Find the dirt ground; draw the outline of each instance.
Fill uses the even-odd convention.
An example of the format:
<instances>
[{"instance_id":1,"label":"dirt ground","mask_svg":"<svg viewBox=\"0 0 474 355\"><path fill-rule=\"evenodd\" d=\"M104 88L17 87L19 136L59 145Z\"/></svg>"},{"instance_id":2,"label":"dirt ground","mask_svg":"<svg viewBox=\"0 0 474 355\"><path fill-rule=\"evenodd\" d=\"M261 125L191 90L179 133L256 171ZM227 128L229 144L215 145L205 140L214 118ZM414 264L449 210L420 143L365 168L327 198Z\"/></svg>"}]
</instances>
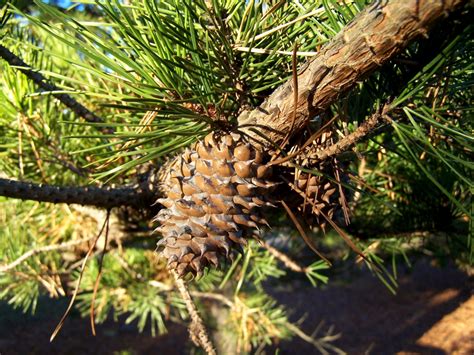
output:
<instances>
[{"instance_id":1,"label":"dirt ground","mask_svg":"<svg viewBox=\"0 0 474 355\"><path fill-rule=\"evenodd\" d=\"M419 263L408 273L400 275L398 294L394 296L375 278L365 272L354 282L344 285L331 286L323 290L311 289L277 293L276 298L281 302L295 307L301 316L306 310L307 316L302 326L305 331L311 333L320 320L324 320L327 327L331 325L342 337L335 343L349 354L464 354L474 355L474 309L473 282L467 276L453 268L437 268L425 263ZM290 354L294 348L298 346L298 353L315 353L314 348L298 340L281 345L283 352Z\"/></svg>"},{"instance_id":2,"label":"dirt ground","mask_svg":"<svg viewBox=\"0 0 474 355\"><path fill-rule=\"evenodd\" d=\"M291 319L295 321L306 315L302 328L309 334L324 320L323 330L331 326L342 336L334 343L349 354L474 354L474 297L472 293L473 282L464 274L452 267L442 268L433 267L424 261L415 265L411 272L400 275L398 295L394 296L375 278L365 272L358 273L350 283L333 283L325 288L311 288L304 284L287 289L271 290L274 297L292 309ZM134 326L111 322L98 326L98 337L91 337L88 319L80 319L77 314L73 314L67 321L57 340L49 344L49 337L65 306L65 302L54 300L41 300L36 316L30 316L11 310L6 304L0 304L0 355L22 354L190 354L185 326L174 324L169 324L169 334L153 338L148 333L139 334ZM279 344L280 354L318 354L314 347L298 339ZM275 347L264 351L269 354L274 353Z\"/></svg>"}]
</instances>

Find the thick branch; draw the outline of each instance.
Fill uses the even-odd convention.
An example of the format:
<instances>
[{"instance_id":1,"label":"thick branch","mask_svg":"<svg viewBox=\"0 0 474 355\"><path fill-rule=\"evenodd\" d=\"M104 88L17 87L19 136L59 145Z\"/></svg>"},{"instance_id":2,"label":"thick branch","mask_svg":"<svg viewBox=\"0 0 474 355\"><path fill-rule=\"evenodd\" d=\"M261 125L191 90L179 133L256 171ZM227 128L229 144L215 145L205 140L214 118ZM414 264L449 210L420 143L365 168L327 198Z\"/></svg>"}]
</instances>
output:
<instances>
[{"instance_id":1,"label":"thick branch","mask_svg":"<svg viewBox=\"0 0 474 355\"><path fill-rule=\"evenodd\" d=\"M427 30L435 23L467 1L463 0L393 0L389 1L377 1L363 11L322 49L320 53L304 65L298 75L298 97L296 118L292 134L301 129L307 124L309 119L321 113L362 79L390 60L418 36L427 34ZM239 117L239 124L246 133L264 144L261 137L252 131L252 125L268 137L271 142L280 144L287 133L291 130L294 107L293 80L290 79L267 98L265 102L255 110L243 112Z\"/></svg>"},{"instance_id":2,"label":"thick branch","mask_svg":"<svg viewBox=\"0 0 474 355\"><path fill-rule=\"evenodd\" d=\"M79 103L69 95L58 92L62 90L54 85L48 82L46 78L41 74L33 69L20 58L5 47L0 44L0 57L7 61L10 65L15 67L45 91L52 92L52 95L78 115L83 118L88 122L95 123L104 123L103 119L95 114Z\"/></svg>"},{"instance_id":3,"label":"thick branch","mask_svg":"<svg viewBox=\"0 0 474 355\"><path fill-rule=\"evenodd\" d=\"M128 206L138 208L149 208L155 201L156 197L151 189L139 185L131 187L121 187L117 188L105 187L64 187L32 183L0 178L0 196L45 202L90 205L103 208L109 208L123 206Z\"/></svg>"}]
</instances>

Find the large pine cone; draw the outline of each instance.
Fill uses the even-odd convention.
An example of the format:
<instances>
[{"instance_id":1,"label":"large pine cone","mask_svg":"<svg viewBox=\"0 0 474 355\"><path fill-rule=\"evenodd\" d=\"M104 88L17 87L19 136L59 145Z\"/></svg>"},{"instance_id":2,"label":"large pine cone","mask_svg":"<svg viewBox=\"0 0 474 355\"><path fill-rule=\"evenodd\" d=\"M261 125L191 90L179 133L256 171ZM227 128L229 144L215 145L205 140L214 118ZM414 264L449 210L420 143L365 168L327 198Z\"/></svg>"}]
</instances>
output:
<instances>
[{"instance_id":1,"label":"large pine cone","mask_svg":"<svg viewBox=\"0 0 474 355\"><path fill-rule=\"evenodd\" d=\"M200 275L205 267L212 265L219 266L221 259L228 260L235 251L240 251L247 242L246 238L254 236L259 225L268 224L260 215L261 206L271 205L266 197L275 184L267 181L272 169L265 164L265 156L245 141L240 134L232 134L220 135L212 133L205 137L204 141L196 143L192 148L188 149L169 164L163 188L166 192L166 197L157 201L166 207L155 218L161 225L157 229L164 237L157 243L160 255L168 259L168 267L177 271L180 276L189 273Z\"/></svg>"}]
</instances>

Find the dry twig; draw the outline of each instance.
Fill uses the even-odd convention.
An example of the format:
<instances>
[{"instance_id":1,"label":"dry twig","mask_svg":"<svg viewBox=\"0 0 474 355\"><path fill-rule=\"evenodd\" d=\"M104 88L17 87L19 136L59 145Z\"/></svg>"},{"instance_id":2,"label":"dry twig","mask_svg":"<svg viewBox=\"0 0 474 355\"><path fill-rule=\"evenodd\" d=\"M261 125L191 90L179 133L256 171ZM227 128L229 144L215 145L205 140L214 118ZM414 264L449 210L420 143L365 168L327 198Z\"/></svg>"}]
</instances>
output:
<instances>
[{"instance_id":1,"label":"dry twig","mask_svg":"<svg viewBox=\"0 0 474 355\"><path fill-rule=\"evenodd\" d=\"M49 245L33 249L30 250L19 257L12 262L8 264L2 265L0 267L0 272L5 272L13 269L25 261L29 258L35 255L45 252L55 251L68 249L72 247L80 244L85 243L97 237L95 236L91 236L86 238L64 242L60 244Z\"/></svg>"}]
</instances>

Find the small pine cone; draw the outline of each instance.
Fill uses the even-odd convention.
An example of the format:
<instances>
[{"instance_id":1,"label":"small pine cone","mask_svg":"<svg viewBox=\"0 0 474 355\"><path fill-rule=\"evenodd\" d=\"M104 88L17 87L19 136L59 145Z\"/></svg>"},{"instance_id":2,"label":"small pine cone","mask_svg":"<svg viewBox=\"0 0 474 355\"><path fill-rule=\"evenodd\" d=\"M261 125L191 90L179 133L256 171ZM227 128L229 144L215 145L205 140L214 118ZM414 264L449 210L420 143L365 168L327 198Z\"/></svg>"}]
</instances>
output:
<instances>
[{"instance_id":1,"label":"small pine cone","mask_svg":"<svg viewBox=\"0 0 474 355\"><path fill-rule=\"evenodd\" d=\"M266 197L275 185L267 180L271 173L271 167L266 165L264 155L249 144L238 134L219 135L215 132L210 134L180 155L168 165L162 188L167 197L157 201L167 208L163 208L154 219L161 224L157 229L163 237L158 243L159 254L168 260L168 267L177 271L180 276L189 273L200 275L206 266L219 266L221 259L227 260L232 257L234 251L242 251L242 246L247 244L246 238L253 236L260 225L269 225L260 215L261 207L271 205Z\"/></svg>"},{"instance_id":2,"label":"small pine cone","mask_svg":"<svg viewBox=\"0 0 474 355\"><path fill-rule=\"evenodd\" d=\"M323 214L333 220L334 215L341 207L339 187L336 183L331 181L324 176L314 175L301 172L296 179L295 184L306 196L306 198L299 207L300 211L304 213L311 212L311 214L315 219L316 224L324 229L327 223L327 222Z\"/></svg>"},{"instance_id":3,"label":"small pine cone","mask_svg":"<svg viewBox=\"0 0 474 355\"><path fill-rule=\"evenodd\" d=\"M316 162L312 161L312 156L316 153L335 143L331 131L326 131L309 146L302 155L300 163L306 167L318 171L322 175L314 175L298 170L295 171L295 184L298 189L304 193L306 197L298 207L301 212L305 213L309 212L314 219L312 224L318 224L324 231L327 221L323 214L329 218L334 219L337 213L345 203L344 196L340 194L345 192L343 186L337 183L337 180L347 184L346 178L339 164L332 159Z\"/></svg>"}]
</instances>

